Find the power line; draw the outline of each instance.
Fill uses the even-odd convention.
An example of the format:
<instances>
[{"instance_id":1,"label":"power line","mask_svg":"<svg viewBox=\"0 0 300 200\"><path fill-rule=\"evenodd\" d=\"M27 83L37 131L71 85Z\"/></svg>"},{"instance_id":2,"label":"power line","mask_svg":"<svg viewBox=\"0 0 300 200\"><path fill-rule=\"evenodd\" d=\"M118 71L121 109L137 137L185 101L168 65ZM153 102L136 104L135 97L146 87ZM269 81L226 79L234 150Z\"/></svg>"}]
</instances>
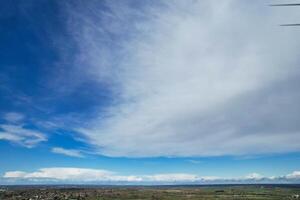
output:
<instances>
[{"instance_id":1,"label":"power line","mask_svg":"<svg viewBox=\"0 0 300 200\"><path fill-rule=\"evenodd\" d=\"M282 24L279 26L300 26L300 24Z\"/></svg>"},{"instance_id":2,"label":"power line","mask_svg":"<svg viewBox=\"0 0 300 200\"><path fill-rule=\"evenodd\" d=\"M289 7L296 6L300 6L300 3L287 3L283 4L272 4L269 6L282 7ZM279 26L300 26L300 24L296 23L298 24L294 23L296 24L282 24Z\"/></svg>"},{"instance_id":3,"label":"power line","mask_svg":"<svg viewBox=\"0 0 300 200\"><path fill-rule=\"evenodd\" d=\"M290 4L272 4L269 6L300 6L300 3L292 3Z\"/></svg>"}]
</instances>

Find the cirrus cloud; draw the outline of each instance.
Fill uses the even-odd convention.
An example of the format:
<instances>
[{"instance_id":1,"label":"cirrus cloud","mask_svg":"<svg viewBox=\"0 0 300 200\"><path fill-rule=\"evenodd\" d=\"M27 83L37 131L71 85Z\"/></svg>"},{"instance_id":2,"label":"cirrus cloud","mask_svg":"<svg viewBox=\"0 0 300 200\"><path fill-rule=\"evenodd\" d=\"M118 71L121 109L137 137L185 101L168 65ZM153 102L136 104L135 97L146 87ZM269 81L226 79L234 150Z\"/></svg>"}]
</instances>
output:
<instances>
[{"instance_id":1,"label":"cirrus cloud","mask_svg":"<svg viewBox=\"0 0 300 200\"><path fill-rule=\"evenodd\" d=\"M24 119L24 115L20 113L14 112L8 112L10 113L5 113L4 118L5 120L11 123L16 123L22 121Z\"/></svg>"},{"instance_id":2,"label":"cirrus cloud","mask_svg":"<svg viewBox=\"0 0 300 200\"><path fill-rule=\"evenodd\" d=\"M295 86L299 84L299 39L297 30L278 28L279 16L299 17L299 13L284 11L279 15L278 10L272 10L259 0L249 2L236 0L216 1L175 1L150 2L137 8L128 2L105 2L106 11L96 12L102 6L96 1L92 1L84 7L73 4L65 7L70 10L68 27L78 44L79 52L74 60L74 66L88 77L108 86L114 95L111 106L95 111L96 117L87 121L83 127L75 127L91 145L96 146L101 154L109 156L143 157L164 156L197 156L240 155L293 152L300 150L299 140L300 140L299 112L300 90Z\"/></svg>"},{"instance_id":3,"label":"cirrus cloud","mask_svg":"<svg viewBox=\"0 0 300 200\"><path fill-rule=\"evenodd\" d=\"M22 125L21 125L2 124L1 126L0 124L0 140L4 140L12 142L28 148L31 148L42 142L47 141L47 139L46 135L36 130L34 130L26 128Z\"/></svg>"},{"instance_id":4,"label":"cirrus cloud","mask_svg":"<svg viewBox=\"0 0 300 200\"><path fill-rule=\"evenodd\" d=\"M84 157L84 156L80 150L71 149L67 149L59 147L55 147L53 148L52 148L51 152L58 154L62 154L68 156L74 157L78 157L80 158Z\"/></svg>"}]
</instances>

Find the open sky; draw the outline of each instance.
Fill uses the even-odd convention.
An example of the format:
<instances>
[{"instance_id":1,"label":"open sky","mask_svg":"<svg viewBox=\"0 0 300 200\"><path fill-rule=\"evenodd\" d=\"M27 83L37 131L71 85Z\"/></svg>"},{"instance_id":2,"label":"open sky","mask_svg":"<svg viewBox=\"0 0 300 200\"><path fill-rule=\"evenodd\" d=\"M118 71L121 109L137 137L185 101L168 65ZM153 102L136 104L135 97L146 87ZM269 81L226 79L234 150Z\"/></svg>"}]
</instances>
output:
<instances>
[{"instance_id":1,"label":"open sky","mask_svg":"<svg viewBox=\"0 0 300 200\"><path fill-rule=\"evenodd\" d=\"M269 7L268 4L281 1L243 0L144 0L88 0L25 0L0 0L0 184L84 183L107 184L233 183L300 183L300 27L279 27L279 23L300 23L300 7Z\"/></svg>"}]
</instances>

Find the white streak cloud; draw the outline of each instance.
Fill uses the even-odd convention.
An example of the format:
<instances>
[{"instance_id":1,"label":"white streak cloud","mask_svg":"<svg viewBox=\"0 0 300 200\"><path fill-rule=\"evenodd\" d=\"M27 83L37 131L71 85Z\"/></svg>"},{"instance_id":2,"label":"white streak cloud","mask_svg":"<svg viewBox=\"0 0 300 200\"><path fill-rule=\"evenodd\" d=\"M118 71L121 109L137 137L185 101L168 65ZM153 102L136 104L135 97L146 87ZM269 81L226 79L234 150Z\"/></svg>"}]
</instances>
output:
<instances>
[{"instance_id":1,"label":"white streak cloud","mask_svg":"<svg viewBox=\"0 0 300 200\"><path fill-rule=\"evenodd\" d=\"M47 137L42 133L38 131L29 129L28 128L24 128L23 125L17 125L4 124L0 125L0 140L6 140L23 146L29 148L31 148L35 146L41 142L47 141Z\"/></svg>"},{"instance_id":2,"label":"white streak cloud","mask_svg":"<svg viewBox=\"0 0 300 200\"><path fill-rule=\"evenodd\" d=\"M80 53L75 60L75 67L85 66L83 71L88 73L91 78L98 80L100 85L108 82L115 97L111 107L99 110L98 117L88 122L88 126L77 128L87 138L87 141L98 148L101 154L112 156L143 157L162 156L205 156L258 154L300 151L300 139L299 112L300 90L294 86L299 84L299 32L294 29L287 29L277 26L281 16L300 18L300 14L295 12L271 9L262 1L252 1L226 0L221 2L217 0L205 0L203 1L163 1L159 6L152 2L138 8L134 8L125 2L107 1L107 9L101 13L98 3L93 1L86 5L89 9L85 10L79 6L71 9L69 27L78 44ZM124 38L115 41L111 38Z\"/></svg>"},{"instance_id":3,"label":"white streak cloud","mask_svg":"<svg viewBox=\"0 0 300 200\"><path fill-rule=\"evenodd\" d=\"M77 157L81 158L84 157L82 153L81 152L81 151L73 149L66 149L59 147L54 147L54 149L53 147L51 151L54 153L59 154L60 154L73 157Z\"/></svg>"},{"instance_id":4,"label":"white streak cloud","mask_svg":"<svg viewBox=\"0 0 300 200\"><path fill-rule=\"evenodd\" d=\"M4 117L3 117L7 122L12 123L16 123L22 121L24 119L24 115L20 113L14 112L8 112L10 113L5 113Z\"/></svg>"},{"instance_id":5,"label":"white streak cloud","mask_svg":"<svg viewBox=\"0 0 300 200\"><path fill-rule=\"evenodd\" d=\"M14 171L9 171L4 173L3 178L11 180L44 181L42 180L55 181L78 182L99 182L97 183L110 182L116 183L120 182L135 183L137 182L141 184L154 183L172 183L176 184L185 183L211 184L220 183L249 183L253 182L258 183L291 183L300 182L299 170L285 176L281 176L267 177L260 175L257 173L253 173L244 177L234 178L235 177L228 178L224 178L212 176L201 176L193 174L179 173L167 173L163 174L143 175L130 175L124 176L111 171L100 169L78 168L72 168L54 167L52 168L43 168L38 170L34 172Z\"/></svg>"},{"instance_id":6,"label":"white streak cloud","mask_svg":"<svg viewBox=\"0 0 300 200\"><path fill-rule=\"evenodd\" d=\"M97 181L101 182L108 181L115 181L120 182L118 181L132 182L141 181L140 177L132 176L118 176L113 172L105 170L99 169L77 168L66 168L58 167L56 168L42 168L35 172L28 173L20 171L11 171L4 174L3 178L14 179L20 179L41 180L45 179L49 180L66 181L84 182Z\"/></svg>"}]
</instances>

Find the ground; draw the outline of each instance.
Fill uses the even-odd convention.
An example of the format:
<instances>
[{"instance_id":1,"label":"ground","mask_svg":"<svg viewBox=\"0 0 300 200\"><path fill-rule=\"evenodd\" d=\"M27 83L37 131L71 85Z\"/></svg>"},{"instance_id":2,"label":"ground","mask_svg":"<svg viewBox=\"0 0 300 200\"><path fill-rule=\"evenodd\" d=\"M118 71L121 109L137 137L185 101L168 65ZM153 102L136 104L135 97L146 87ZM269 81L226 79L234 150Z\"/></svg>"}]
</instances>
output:
<instances>
[{"instance_id":1,"label":"ground","mask_svg":"<svg viewBox=\"0 0 300 200\"><path fill-rule=\"evenodd\" d=\"M135 200L141 199L150 200L180 200L184 199L193 200L211 200L209 199L226 200L250 200L254 199L259 200L277 200L300 199L300 185L224 185L222 186L167 186L137 187L129 186L131 187L90 186L92 187L84 186L7 186L0 187L0 200L36 200L40 199L47 200L58 200L62 199L67 200Z\"/></svg>"}]
</instances>

